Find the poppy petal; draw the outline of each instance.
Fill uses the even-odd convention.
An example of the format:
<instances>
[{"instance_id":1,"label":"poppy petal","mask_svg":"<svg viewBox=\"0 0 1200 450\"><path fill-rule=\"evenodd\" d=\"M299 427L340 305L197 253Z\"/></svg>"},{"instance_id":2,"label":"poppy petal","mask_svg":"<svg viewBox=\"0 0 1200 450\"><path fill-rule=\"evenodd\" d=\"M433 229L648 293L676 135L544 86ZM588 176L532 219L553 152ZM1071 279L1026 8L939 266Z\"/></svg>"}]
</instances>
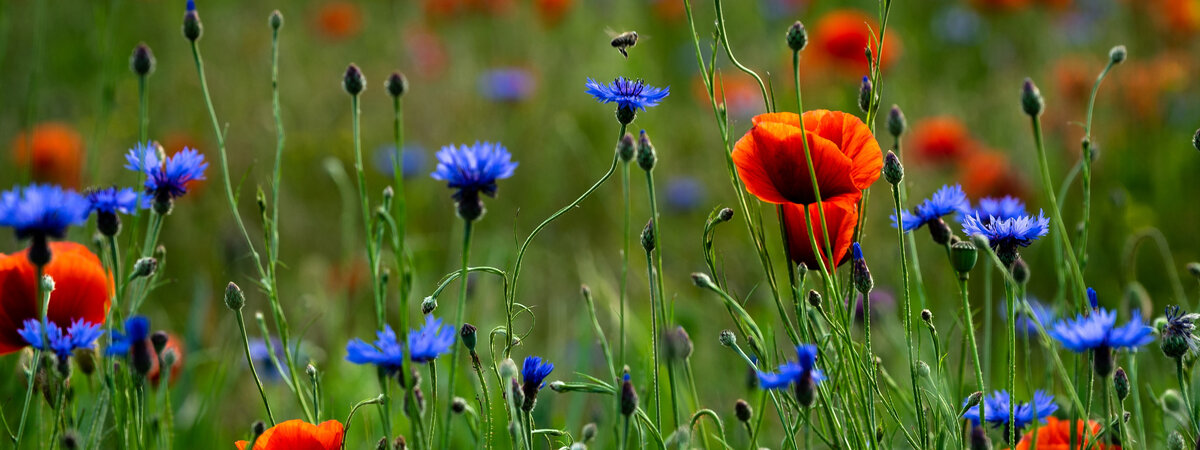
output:
<instances>
[{"instance_id":1,"label":"poppy petal","mask_svg":"<svg viewBox=\"0 0 1200 450\"><path fill-rule=\"evenodd\" d=\"M797 115L793 125L776 120L785 116L778 114L756 117L758 123L736 144L732 157L747 190L763 201L771 203L789 203L810 204L816 202L801 132ZM808 147L817 176L822 196L830 198L842 194L858 191L851 179L852 162L831 142L813 134L808 134Z\"/></svg>"},{"instance_id":2,"label":"poppy petal","mask_svg":"<svg viewBox=\"0 0 1200 450\"><path fill-rule=\"evenodd\" d=\"M784 217L787 223L790 256L794 262L806 264L808 268L817 269L819 265L813 251L807 229L806 220L811 223L818 248L828 268L837 267L831 264L825 249L824 228L828 229L831 237L830 242L833 249L833 258L839 265L846 260L858 218L857 203L861 194L848 194L825 200L822 204L827 227L821 227L821 215L816 204L805 206L792 204L784 205Z\"/></svg>"}]
</instances>

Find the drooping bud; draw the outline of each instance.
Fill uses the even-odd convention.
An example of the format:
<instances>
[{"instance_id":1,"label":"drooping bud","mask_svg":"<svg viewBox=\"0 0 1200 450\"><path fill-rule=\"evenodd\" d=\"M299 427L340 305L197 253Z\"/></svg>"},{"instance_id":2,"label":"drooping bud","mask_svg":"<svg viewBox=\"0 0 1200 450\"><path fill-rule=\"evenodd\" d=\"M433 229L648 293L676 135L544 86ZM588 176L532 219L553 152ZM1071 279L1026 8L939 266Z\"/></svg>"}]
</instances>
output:
<instances>
[{"instance_id":1,"label":"drooping bud","mask_svg":"<svg viewBox=\"0 0 1200 450\"><path fill-rule=\"evenodd\" d=\"M750 421L752 417L752 409L748 402L742 399L738 399L735 405L735 417L740 421L745 423Z\"/></svg>"},{"instance_id":2,"label":"drooping bud","mask_svg":"<svg viewBox=\"0 0 1200 450\"><path fill-rule=\"evenodd\" d=\"M727 222L732 219L735 211L731 208L726 207L720 210L717 215L717 219L721 222Z\"/></svg>"},{"instance_id":3,"label":"drooping bud","mask_svg":"<svg viewBox=\"0 0 1200 450\"><path fill-rule=\"evenodd\" d=\"M688 359L693 352L694 346L686 330L682 326L678 326L673 329L665 331L664 339L666 346L666 356L669 361L683 361Z\"/></svg>"},{"instance_id":4,"label":"drooping bud","mask_svg":"<svg viewBox=\"0 0 1200 450\"><path fill-rule=\"evenodd\" d=\"M616 150L621 160L626 163L632 161L637 151L637 145L634 138L631 134L627 133L620 138L617 144Z\"/></svg>"},{"instance_id":5,"label":"drooping bud","mask_svg":"<svg viewBox=\"0 0 1200 450\"><path fill-rule=\"evenodd\" d=\"M451 411L456 414L462 414L466 409L466 401L461 397L455 396L452 400Z\"/></svg>"},{"instance_id":6,"label":"drooping bud","mask_svg":"<svg viewBox=\"0 0 1200 450\"><path fill-rule=\"evenodd\" d=\"M1130 390L1129 379L1126 371L1122 368L1118 367L1113 378L1114 387L1118 402L1123 401L1129 394Z\"/></svg>"},{"instance_id":7,"label":"drooping bud","mask_svg":"<svg viewBox=\"0 0 1200 450\"><path fill-rule=\"evenodd\" d=\"M951 245L951 259L954 267L960 278L965 280L969 273L977 263L978 255L978 250L973 243L966 241L961 241Z\"/></svg>"},{"instance_id":8,"label":"drooping bud","mask_svg":"<svg viewBox=\"0 0 1200 450\"><path fill-rule=\"evenodd\" d=\"M786 36L786 41L789 48L795 52L799 52L805 48L808 42L808 38L806 30L804 26L800 21L797 21L789 27Z\"/></svg>"},{"instance_id":9,"label":"drooping bud","mask_svg":"<svg viewBox=\"0 0 1200 450\"><path fill-rule=\"evenodd\" d=\"M1011 271L1014 281L1022 285L1028 282L1031 274L1027 263L1022 258L1018 257L1012 264Z\"/></svg>"},{"instance_id":10,"label":"drooping bud","mask_svg":"<svg viewBox=\"0 0 1200 450\"><path fill-rule=\"evenodd\" d=\"M1022 87L1021 98L1021 102L1023 110L1028 116L1035 117L1040 116L1044 109L1044 100L1039 90L1030 78L1026 78Z\"/></svg>"},{"instance_id":11,"label":"drooping bud","mask_svg":"<svg viewBox=\"0 0 1200 450\"><path fill-rule=\"evenodd\" d=\"M719 332L719 341L723 346L728 347L733 347L736 343L736 335L730 330L726 329Z\"/></svg>"},{"instance_id":12,"label":"drooping bud","mask_svg":"<svg viewBox=\"0 0 1200 450\"><path fill-rule=\"evenodd\" d=\"M620 406L621 414L628 417L636 411L638 404L638 396L634 387L630 379L630 374L626 372L621 386L620 397Z\"/></svg>"},{"instance_id":13,"label":"drooping bud","mask_svg":"<svg viewBox=\"0 0 1200 450\"><path fill-rule=\"evenodd\" d=\"M902 181L904 174L904 169L898 157L893 151L889 150L885 156L884 161L884 165L882 171L885 179L889 184L896 185Z\"/></svg>"},{"instance_id":14,"label":"drooping bud","mask_svg":"<svg viewBox=\"0 0 1200 450\"><path fill-rule=\"evenodd\" d=\"M887 123L889 132L893 137L898 139L906 130L907 126L906 118L905 117L899 106L894 104L890 109Z\"/></svg>"},{"instance_id":15,"label":"drooping bud","mask_svg":"<svg viewBox=\"0 0 1200 450\"><path fill-rule=\"evenodd\" d=\"M135 48L130 58L130 67L133 72L140 77L144 77L153 73L156 65L156 61L150 48L144 42L138 44Z\"/></svg>"},{"instance_id":16,"label":"drooping bud","mask_svg":"<svg viewBox=\"0 0 1200 450\"><path fill-rule=\"evenodd\" d=\"M500 374L503 379L507 379L516 377L518 370L516 365L510 357L501 362L499 369Z\"/></svg>"},{"instance_id":17,"label":"drooping bud","mask_svg":"<svg viewBox=\"0 0 1200 450\"><path fill-rule=\"evenodd\" d=\"M649 253L655 250L656 244L653 219L651 219L642 230L641 235L641 244L644 250Z\"/></svg>"},{"instance_id":18,"label":"drooping bud","mask_svg":"<svg viewBox=\"0 0 1200 450\"><path fill-rule=\"evenodd\" d=\"M863 112L868 112L872 103L873 89L873 85L868 76L863 76L860 85L858 100L858 105Z\"/></svg>"},{"instance_id":19,"label":"drooping bud","mask_svg":"<svg viewBox=\"0 0 1200 450\"><path fill-rule=\"evenodd\" d=\"M590 422L583 426L581 433L581 440L585 443L589 442L595 438L598 432L597 424Z\"/></svg>"},{"instance_id":20,"label":"drooping bud","mask_svg":"<svg viewBox=\"0 0 1200 450\"><path fill-rule=\"evenodd\" d=\"M284 18L279 10L275 10L269 15L269 19L268 21L269 25L273 31L277 31L283 26L284 22Z\"/></svg>"},{"instance_id":21,"label":"drooping bud","mask_svg":"<svg viewBox=\"0 0 1200 450\"><path fill-rule=\"evenodd\" d=\"M637 153L637 163L644 171L651 171L655 166L657 159L655 149L648 137L648 136L645 130L641 130L638 142Z\"/></svg>"},{"instance_id":22,"label":"drooping bud","mask_svg":"<svg viewBox=\"0 0 1200 450\"><path fill-rule=\"evenodd\" d=\"M851 270L852 281L856 290L865 296L873 289L873 279L864 258L861 247L858 242L852 243L853 256Z\"/></svg>"},{"instance_id":23,"label":"drooping bud","mask_svg":"<svg viewBox=\"0 0 1200 450\"><path fill-rule=\"evenodd\" d=\"M822 299L821 295L815 290L810 290L807 296L807 300L810 306L814 307L819 309L821 307Z\"/></svg>"},{"instance_id":24,"label":"drooping bud","mask_svg":"<svg viewBox=\"0 0 1200 450\"><path fill-rule=\"evenodd\" d=\"M430 296L426 296L423 300L421 304L421 312L426 315L430 314L436 309L438 305L436 297Z\"/></svg>"},{"instance_id":25,"label":"drooping bud","mask_svg":"<svg viewBox=\"0 0 1200 450\"><path fill-rule=\"evenodd\" d=\"M224 300L227 307L232 310L237 311L241 310L245 304L245 299L243 291L234 282L230 282L227 286L224 297Z\"/></svg>"},{"instance_id":26,"label":"drooping bud","mask_svg":"<svg viewBox=\"0 0 1200 450\"><path fill-rule=\"evenodd\" d=\"M931 325L933 318L932 312L928 309L923 309L920 313L921 320L927 324Z\"/></svg>"},{"instance_id":27,"label":"drooping bud","mask_svg":"<svg viewBox=\"0 0 1200 450\"><path fill-rule=\"evenodd\" d=\"M1112 48L1109 53L1110 61L1113 65L1122 63L1127 57L1127 48L1123 45L1117 45Z\"/></svg>"},{"instance_id":28,"label":"drooping bud","mask_svg":"<svg viewBox=\"0 0 1200 450\"><path fill-rule=\"evenodd\" d=\"M477 343L477 328L469 323L464 323L461 328L460 333L461 340L463 344L470 352L474 353Z\"/></svg>"},{"instance_id":29,"label":"drooping bud","mask_svg":"<svg viewBox=\"0 0 1200 450\"><path fill-rule=\"evenodd\" d=\"M133 278L148 277L153 275L156 273L158 266L158 260L152 257L144 257L137 260L132 271L131 275Z\"/></svg>"},{"instance_id":30,"label":"drooping bud","mask_svg":"<svg viewBox=\"0 0 1200 450\"><path fill-rule=\"evenodd\" d=\"M929 232L933 241L939 245L948 245L952 232L950 228L943 219L939 218L936 220L928 223Z\"/></svg>"},{"instance_id":31,"label":"drooping bud","mask_svg":"<svg viewBox=\"0 0 1200 450\"><path fill-rule=\"evenodd\" d=\"M403 96L408 90L408 82L406 76L400 72L397 71L392 73L386 81L386 89L392 97L399 98Z\"/></svg>"},{"instance_id":32,"label":"drooping bud","mask_svg":"<svg viewBox=\"0 0 1200 450\"><path fill-rule=\"evenodd\" d=\"M366 84L365 76L359 67L352 63L347 68L344 74L342 85L344 90L349 94L353 96L356 96L365 90Z\"/></svg>"}]
</instances>

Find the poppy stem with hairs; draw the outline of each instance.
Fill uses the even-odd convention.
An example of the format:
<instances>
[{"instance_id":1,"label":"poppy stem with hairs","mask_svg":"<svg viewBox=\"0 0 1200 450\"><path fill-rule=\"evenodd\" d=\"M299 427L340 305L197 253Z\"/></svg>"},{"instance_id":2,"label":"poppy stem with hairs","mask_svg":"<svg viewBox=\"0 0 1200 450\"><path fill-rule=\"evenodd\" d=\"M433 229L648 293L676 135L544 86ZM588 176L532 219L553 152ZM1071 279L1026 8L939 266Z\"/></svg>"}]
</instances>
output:
<instances>
[{"instance_id":1,"label":"poppy stem with hairs","mask_svg":"<svg viewBox=\"0 0 1200 450\"><path fill-rule=\"evenodd\" d=\"M652 282L657 286L658 318L661 330L665 330L667 326L666 301L663 270L661 237L659 223L659 215L657 205L655 185L652 168L645 171L648 194L652 220L651 225L653 233L654 249L648 257L653 254L654 269ZM677 429L679 420L678 415L678 409L675 399L675 391L673 370L668 360L668 380L671 391L674 422ZM656 425L661 428L661 407L656 405ZM657 404L659 393L656 385L655 390L655 399ZM656 364L655 373L658 369Z\"/></svg>"},{"instance_id":2,"label":"poppy stem with hairs","mask_svg":"<svg viewBox=\"0 0 1200 450\"><path fill-rule=\"evenodd\" d=\"M802 95L799 77L799 50L794 50L793 55L793 70L796 89L796 96L803 148L817 204L825 246L828 256L829 262L834 267L825 267L822 263L822 270L826 277L826 282L833 285L832 292L838 292L836 276L831 275L836 271L837 261L834 261L834 251L832 247L818 182L807 138L807 131L804 125ZM819 247L813 244L813 251L818 260L823 259ZM813 232L810 228L809 232L811 236ZM807 206L806 204L805 212L807 216Z\"/></svg>"},{"instance_id":3,"label":"poppy stem with hairs","mask_svg":"<svg viewBox=\"0 0 1200 450\"><path fill-rule=\"evenodd\" d=\"M1094 106L1100 85L1110 70L1117 64L1122 61L1124 57L1119 60L1110 56L1109 62L1097 77L1092 89L1089 100L1086 117L1084 138L1082 142L1081 166L1082 170L1082 187L1083 203L1082 207L1083 219L1083 226L1080 232L1079 241L1079 248L1077 257L1080 265L1086 267L1087 261L1087 243L1091 219L1091 165L1093 157L1093 149L1091 145L1091 131Z\"/></svg>"},{"instance_id":4,"label":"poppy stem with hairs","mask_svg":"<svg viewBox=\"0 0 1200 450\"><path fill-rule=\"evenodd\" d=\"M1047 198L1049 204L1053 226L1050 231L1057 233L1062 239L1063 246L1067 255L1076 255L1066 231L1068 229L1064 223L1053 187L1053 182L1050 174L1041 127L1040 115L1033 113L1030 117L1034 137L1044 194ZM1066 258L1075 282L1077 305L1081 312L1087 307L1087 300L1086 288L1078 258Z\"/></svg>"},{"instance_id":5,"label":"poppy stem with hairs","mask_svg":"<svg viewBox=\"0 0 1200 450\"><path fill-rule=\"evenodd\" d=\"M910 277L906 247L905 232L902 227L897 227L897 241L900 252L900 259L902 271L903 291L903 319L911 382L914 406L921 418L920 395L917 378L916 360L914 356L910 286ZM900 196L900 184L892 184L892 194L895 214L899 215L903 209ZM982 373L977 373L977 378L982 388ZM924 429L918 429L920 433L925 436ZM970 335L973 342L973 331Z\"/></svg>"},{"instance_id":6,"label":"poppy stem with hairs","mask_svg":"<svg viewBox=\"0 0 1200 450\"><path fill-rule=\"evenodd\" d=\"M17 432L14 438L14 449L19 449L28 415L29 406L31 402L34 384L34 379L39 369L43 351L35 350L30 372L27 377L27 388ZM44 265L35 264L35 298L41 299L41 329L43 348L47 348L46 325L46 320L51 292L43 287Z\"/></svg>"},{"instance_id":7,"label":"poppy stem with hairs","mask_svg":"<svg viewBox=\"0 0 1200 450\"><path fill-rule=\"evenodd\" d=\"M263 402L269 420L272 426L276 425L277 423L273 416L271 408L262 383L255 366L251 351L242 310L239 308L234 310L237 321L243 340L243 347L245 354L246 360ZM159 372L166 373L167 369L165 368Z\"/></svg>"},{"instance_id":8,"label":"poppy stem with hairs","mask_svg":"<svg viewBox=\"0 0 1200 450\"><path fill-rule=\"evenodd\" d=\"M461 261L462 273L468 274L468 265L474 220L464 218L464 224ZM460 291L453 324L457 327L464 323L464 318L468 288L469 275L463 275L460 280ZM459 354L462 345L452 345L447 396L451 399L455 392ZM452 416L451 408L446 408L439 442L444 449L449 445L449 432ZM436 412L436 402L433 402L435 408L430 410ZM436 392L436 386L433 391ZM436 400L436 393L434 398Z\"/></svg>"},{"instance_id":9,"label":"poppy stem with hairs","mask_svg":"<svg viewBox=\"0 0 1200 450\"><path fill-rule=\"evenodd\" d=\"M774 112L775 108L772 106L766 86L760 76L755 72L744 65L734 56L732 48L729 44L724 19L722 4L721 0L714 0L714 4L716 20L717 34L721 42L721 46L726 50L726 54L732 64L733 64L741 71L753 77L759 86L767 112Z\"/></svg>"},{"instance_id":10,"label":"poppy stem with hairs","mask_svg":"<svg viewBox=\"0 0 1200 450\"><path fill-rule=\"evenodd\" d=\"M627 297L629 257L630 250L631 230L630 167L630 161L622 161L622 189L624 212L622 247L621 258L622 258L621 277L619 287L619 360L622 367L626 365L626 320L625 316ZM620 416L620 395L614 395L614 417ZM615 438L621 439L621 428L619 422L614 421L613 428ZM627 124L621 124L618 136L618 142L623 139L627 128ZM614 376L614 386L619 384Z\"/></svg>"},{"instance_id":11,"label":"poppy stem with hairs","mask_svg":"<svg viewBox=\"0 0 1200 450\"><path fill-rule=\"evenodd\" d=\"M1015 387L1017 358L1016 353L1016 324L1017 284L1006 280L1006 303L1008 306L1008 320L1007 335L1008 353L1008 365L1007 369L1008 381L1007 385L1010 395L1015 395ZM1008 414L1010 424L1015 423L1015 415L1016 401L1010 401ZM1012 443L1016 442L1016 435L1017 431L1016 427L1010 426L1008 432L1008 442Z\"/></svg>"},{"instance_id":12,"label":"poppy stem with hairs","mask_svg":"<svg viewBox=\"0 0 1200 450\"><path fill-rule=\"evenodd\" d=\"M428 449L438 448L434 446L438 421L439 416L437 412L437 405L438 381L436 363L436 359L428 361L427 365L430 376L430 382L431 394L429 403L425 410L429 411L430 421L428 433Z\"/></svg>"},{"instance_id":13,"label":"poppy stem with hairs","mask_svg":"<svg viewBox=\"0 0 1200 450\"><path fill-rule=\"evenodd\" d=\"M653 367L651 389L654 401L655 426L661 428L661 402L659 384L660 363L659 340L660 334L658 317L661 313L661 309L663 305L660 297L661 293L656 290L655 277L655 269L653 255L653 249L646 249L646 259L650 301L652 309L651 326L651 350Z\"/></svg>"},{"instance_id":14,"label":"poppy stem with hairs","mask_svg":"<svg viewBox=\"0 0 1200 450\"><path fill-rule=\"evenodd\" d=\"M378 404L384 400L384 394L380 394L373 398L360 401L353 406L345 422L343 429L349 431L351 427L352 420L359 408L372 404ZM346 440L344 434L343 437L340 448L345 449Z\"/></svg>"}]
</instances>

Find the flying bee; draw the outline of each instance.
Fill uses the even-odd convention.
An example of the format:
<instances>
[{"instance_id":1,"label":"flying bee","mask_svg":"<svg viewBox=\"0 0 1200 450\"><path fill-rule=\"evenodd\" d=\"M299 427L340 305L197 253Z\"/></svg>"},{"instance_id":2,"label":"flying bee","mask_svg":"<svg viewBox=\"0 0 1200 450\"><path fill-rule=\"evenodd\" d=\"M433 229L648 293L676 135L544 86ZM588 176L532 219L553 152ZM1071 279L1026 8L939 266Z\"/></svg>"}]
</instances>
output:
<instances>
[{"instance_id":1,"label":"flying bee","mask_svg":"<svg viewBox=\"0 0 1200 450\"><path fill-rule=\"evenodd\" d=\"M628 54L627 49L633 47L637 44L639 36L636 31L629 31L618 34L609 30L609 33L612 38L610 45L615 48L628 60Z\"/></svg>"}]
</instances>

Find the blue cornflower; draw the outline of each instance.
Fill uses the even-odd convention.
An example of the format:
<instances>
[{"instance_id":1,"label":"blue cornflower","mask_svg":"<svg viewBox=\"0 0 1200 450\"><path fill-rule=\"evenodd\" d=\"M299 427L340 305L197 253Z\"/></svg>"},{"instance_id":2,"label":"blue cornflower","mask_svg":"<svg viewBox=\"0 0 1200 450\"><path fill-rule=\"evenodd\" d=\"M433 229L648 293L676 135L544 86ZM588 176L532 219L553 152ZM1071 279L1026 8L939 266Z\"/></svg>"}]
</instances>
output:
<instances>
[{"instance_id":1,"label":"blue cornflower","mask_svg":"<svg viewBox=\"0 0 1200 450\"><path fill-rule=\"evenodd\" d=\"M143 342L149 337L149 320L144 316L132 316L124 322L124 328L125 332L113 331L109 345L106 349L106 355L111 356L124 356L128 354L133 346L138 343Z\"/></svg>"},{"instance_id":2,"label":"blue cornflower","mask_svg":"<svg viewBox=\"0 0 1200 450\"><path fill-rule=\"evenodd\" d=\"M462 145L458 147L451 145L443 147L436 155L438 162L436 169L431 175L434 179L446 181L449 187L457 190L453 196L458 203L458 210L465 220L474 220L483 214L483 206L479 196L479 192L494 197L497 189L496 180L511 177L518 164L511 161L511 155L504 146L498 143L476 142L473 146Z\"/></svg>"},{"instance_id":3,"label":"blue cornflower","mask_svg":"<svg viewBox=\"0 0 1200 450\"><path fill-rule=\"evenodd\" d=\"M1195 352L1200 344L1200 339L1194 333L1196 327L1195 322L1200 319L1200 314L1184 312L1178 305L1167 306L1165 311L1167 322L1161 330L1161 348L1166 356L1173 358L1181 358L1189 352Z\"/></svg>"},{"instance_id":4,"label":"blue cornflower","mask_svg":"<svg viewBox=\"0 0 1200 450\"><path fill-rule=\"evenodd\" d=\"M144 173L147 177L144 185L146 193L152 195L157 203L166 203L187 193L190 182L205 179L204 173L208 165L203 155L196 150L187 147L164 160L160 160L157 147L148 143L138 143L126 156L126 169Z\"/></svg>"},{"instance_id":5,"label":"blue cornflower","mask_svg":"<svg viewBox=\"0 0 1200 450\"><path fill-rule=\"evenodd\" d=\"M671 179L666 183L665 194L666 205L670 210L681 213L693 211L703 203L705 191L702 183L696 179L691 177L685 176Z\"/></svg>"},{"instance_id":6,"label":"blue cornflower","mask_svg":"<svg viewBox=\"0 0 1200 450\"><path fill-rule=\"evenodd\" d=\"M1115 327L1116 313L1103 308L1099 308L1087 316L1077 315L1075 319L1065 319L1056 321L1047 331L1049 335L1057 340L1066 348L1077 353L1095 349L1114 348L1137 348L1154 340L1153 329L1143 322L1140 311L1134 310L1128 323L1119 327Z\"/></svg>"},{"instance_id":7,"label":"blue cornflower","mask_svg":"<svg viewBox=\"0 0 1200 450\"><path fill-rule=\"evenodd\" d=\"M1058 409L1053 397L1042 390L1036 390L1033 401L1015 405L1012 425L1019 429L1023 428L1030 423L1043 420ZM986 417L984 421L995 426L1009 425L1009 410L1012 400L1009 393L1005 390L993 391L992 395L981 400L984 404ZM968 409L961 417L971 420L974 425L980 425L979 404ZM964 400L963 405L965 406L968 400Z\"/></svg>"},{"instance_id":8,"label":"blue cornflower","mask_svg":"<svg viewBox=\"0 0 1200 450\"><path fill-rule=\"evenodd\" d=\"M911 231L938 220L943 216L952 214L967 215L970 210L970 203L961 185L946 185L935 192L931 198L925 200L915 208L913 213L901 210L899 222L894 214L891 217L893 227L901 226L904 231Z\"/></svg>"},{"instance_id":9,"label":"blue cornflower","mask_svg":"<svg viewBox=\"0 0 1200 450\"><path fill-rule=\"evenodd\" d=\"M89 191L86 196L92 211L102 214L132 214L138 207L138 193L132 188L123 188L110 187ZM144 197L142 207L144 208L149 206L148 197Z\"/></svg>"},{"instance_id":10,"label":"blue cornflower","mask_svg":"<svg viewBox=\"0 0 1200 450\"><path fill-rule=\"evenodd\" d=\"M758 372L759 385L764 389L776 389L785 387L794 382L799 383L803 382L807 379L811 379L815 383L819 383L825 379L823 372L815 367L818 350L816 346L811 344L797 346L798 361L794 362L788 362L780 366L777 372Z\"/></svg>"},{"instance_id":11,"label":"blue cornflower","mask_svg":"<svg viewBox=\"0 0 1200 450\"><path fill-rule=\"evenodd\" d=\"M586 83L587 93L592 95L598 101L602 103L617 103L618 109L617 115L620 122L624 124L632 123L638 109L645 111L649 107L656 106L670 94L669 87L661 88L647 85L641 80L633 80L622 77L616 78L612 83L607 85L600 83L588 77Z\"/></svg>"},{"instance_id":12,"label":"blue cornflower","mask_svg":"<svg viewBox=\"0 0 1200 450\"><path fill-rule=\"evenodd\" d=\"M78 318L65 330L50 322L45 328L45 342L42 337L42 322L36 319L26 319L23 323L24 327L17 332L33 348L40 350L53 350L60 359L68 358L77 349L91 347L96 339L103 335L104 331L100 329L100 324L93 324Z\"/></svg>"},{"instance_id":13,"label":"blue cornflower","mask_svg":"<svg viewBox=\"0 0 1200 450\"><path fill-rule=\"evenodd\" d=\"M1038 336L1037 325L1041 325L1043 329L1049 329L1050 325L1054 322L1056 315L1054 308L1046 305L1034 299L1027 300L1028 306L1028 310L1022 309L1018 309L1018 315L1016 321L1016 329L1018 333L1024 336Z\"/></svg>"},{"instance_id":14,"label":"blue cornflower","mask_svg":"<svg viewBox=\"0 0 1200 450\"><path fill-rule=\"evenodd\" d=\"M979 200L978 206L974 209L973 213L981 218L987 219L989 223L993 221L1001 221L1020 217L1028 215L1025 205L1020 199L1010 196L1006 196L1001 198L990 197L986 197Z\"/></svg>"},{"instance_id":15,"label":"blue cornflower","mask_svg":"<svg viewBox=\"0 0 1200 450\"><path fill-rule=\"evenodd\" d=\"M401 174L403 178L407 179L417 175L425 164L426 156L425 150L421 146L413 144L406 144L400 152ZM378 148L375 152L373 160L374 166L378 172L389 177L394 176L394 159L397 152L394 145L388 145Z\"/></svg>"},{"instance_id":16,"label":"blue cornflower","mask_svg":"<svg viewBox=\"0 0 1200 450\"><path fill-rule=\"evenodd\" d=\"M190 12L196 10L196 8L194 0L187 0L186 5L186 11Z\"/></svg>"},{"instance_id":17,"label":"blue cornflower","mask_svg":"<svg viewBox=\"0 0 1200 450\"><path fill-rule=\"evenodd\" d=\"M484 72L478 78L477 85L479 93L484 97L490 100L500 102L516 102L526 99L533 93L535 86L535 79L529 71L521 68L499 68Z\"/></svg>"},{"instance_id":18,"label":"blue cornflower","mask_svg":"<svg viewBox=\"0 0 1200 450\"><path fill-rule=\"evenodd\" d=\"M545 385L544 380L554 370L554 365L540 357L534 356L528 356L524 361L522 367L522 391L524 399L522 406L523 411L531 411L534 407L538 391Z\"/></svg>"},{"instance_id":19,"label":"blue cornflower","mask_svg":"<svg viewBox=\"0 0 1200 450\"><path fill-rule=\"evenodd\" d=\"M418 330L409 330L408 341L410 358L413 362L420 363L429 362L451 350L455 342L456 328L451 325L443 325L442 319L436 319L431 315L427 315L424 326Z\"/></svg>"},{"instance_id":20,"label":"blue cornflower","mask_svg":"<svg viewBox=\"0 0 1200 450\"><path fill-rule=\"evenodd\" d=\"M256 367L267 367L266 371L259 371L259 375L263 380L272 381L280 380L286 372L286 364L283 346L278 338L271 338L271 347L269 348L265 340L256 338L250 341L250 350L251 358ZM272 358L270 348L274 348L274 358ZM282 366L274 365L277 359Z\"/></svg>"},{"instance_id":21,"label":"blue cornflower","mask_svg":"<svg viewBox=\"0 0 1200 450\"><path fill-rule=\"evenodd\" d=\"M377 332L377 338L373 346L358 338L351 340L346 347L347 353L346 360L356 364L372 364L384 369L389 374L394 374L403 368L404 358L402 344L398 342L396 334L390 326L385 325L383 330Z\"/></svg>"},{"instance_id":22,"label":"blue cornflower","mask_svg":"<svg viewBox=\"0 0 1200 450\"><path fill-rule=\"evenodd\" d=\"M32 184L24 187L16 187L0 194L0 226L13 228L18 239L34 238L36 240L43 240L48 237L60 238L64 237L69 226L81 224L85 222L90 211L90 206L86 199L75 191L54 185L44 184Z\"/></svg>"},{"instance_id":23,"label":"blue cornflower","mask_svg":"<svg viewBox=\"0 0 1200 450\"><path fill-rule=\"evenodd\" d=\"M963 232L969 236L979 234L987 237L989 243L1003 263L1010 265L1016 260L1018 247L1028 247L1035 239L1048 234L1049 221L1040 210L1038 216L1026 215L1000 220L996 218L990 218L986 221L976 214L966 216L963 222Z\"/></svg>"}]
</instances>

